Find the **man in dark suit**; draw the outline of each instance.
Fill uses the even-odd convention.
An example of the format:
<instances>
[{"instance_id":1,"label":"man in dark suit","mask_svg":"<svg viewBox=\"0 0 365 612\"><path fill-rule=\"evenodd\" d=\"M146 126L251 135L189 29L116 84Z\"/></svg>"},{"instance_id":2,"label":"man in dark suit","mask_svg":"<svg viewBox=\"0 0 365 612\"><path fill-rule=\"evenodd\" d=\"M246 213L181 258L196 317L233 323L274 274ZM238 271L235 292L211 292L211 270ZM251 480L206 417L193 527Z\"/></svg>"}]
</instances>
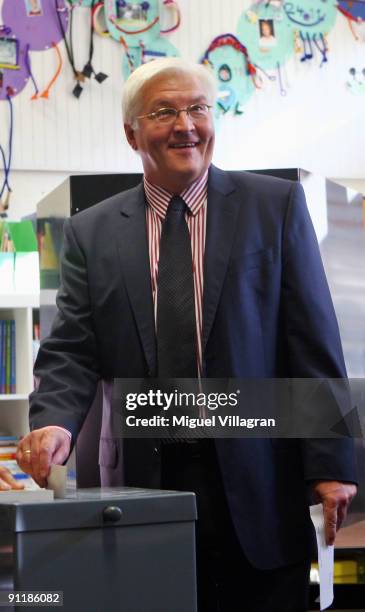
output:
<instances>
[{"instance_id":1,"label":"man in dark suit","mask_svg":"<svg viewBox=\"0 0 365 612\"><path fill-rule=\"evenodd\" d=\"M225 172L211 165L214 142L213 108L215 84L207 69L176 59L164 59L142 66L129 77L123 93L123 111L127 141L141 155L144 171L144 184L118 195L66 221L61 287L57 297L58 313L50 337L43 342L36 364L37 390L31 395L31 432L18 446L19 465L45 485L50 464L65 462L88 411L100 379L105 380L105 400L110 396L110 382L114 377L135 378L161 376L227 378L341 378L346 376L338 328L302 188L297 183L239 172ZM312 537L308 506L308 491L324 505L327 543L332 543L356 489L352 442L345 440L300 440L232 439L152 445L149 440L121 444L109 430L110 413L105 409L101 445L102 462L109 470L111 483L118 481L121 464L125 484L195 490L198 504L198 586L200 611L300 612L305 610ZM182 261L188 245L191 277ZM190 298L184 296L184 309L178 299L190 288ZM175 261L176 273L168 266Z\"/></svg>"}]
</instances>

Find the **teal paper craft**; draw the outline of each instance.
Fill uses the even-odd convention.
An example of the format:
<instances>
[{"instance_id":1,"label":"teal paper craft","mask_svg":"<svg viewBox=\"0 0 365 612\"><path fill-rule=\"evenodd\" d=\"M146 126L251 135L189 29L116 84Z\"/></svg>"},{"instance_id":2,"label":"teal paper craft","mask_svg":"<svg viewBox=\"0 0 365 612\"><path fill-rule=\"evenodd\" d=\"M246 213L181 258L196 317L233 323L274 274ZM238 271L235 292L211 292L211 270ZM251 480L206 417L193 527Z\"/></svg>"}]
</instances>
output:
<instances>
[{"instance_id":1,"label":"teal paper craft","mask_svg":"<svg viewBox=\"0 0 365 612\"><path fill-rule=\"evenodd\" d=\"M255 3L246 11L242 14L239 20L237 31L238 38L246 45L252 61L262 74L266 75L266 71L277 70L279 78L281 93L285 94L281 79L280 67L284 65L294 50L294 35L292 27L285 18L280 3L274 2L267 2L265 3ZM274 80L274 76L269 79Z\"/></svg>"},{"instance_id":2,"label":"teal paper craft","mask_svg":"<svg viewBox=\"0 0 365 612\"><path fill-rule=\"evenodd\" d=\"M294 0L284 2L283 7L286 23L296 32L299 39L302 50L301 62L313 59L316 50L320 53L321 59L321 66L328 61L327 55L328 49L325 37L334 26L338 12L335 0Z\"/></svg>"},{"instance_id":3,"label":"teal paper craft","mask_svg":"<svg viewBox=\"0 0 365 612\"><path fill-rule=\"evenodd\" d=\"M132 71L142 64L146 63L160 57L178 57L180 54L177 48L168 40L160 37L160 38L150 44L146 48L143 44L138 47L129 47L124 54L122 65L122 70L124 79L128 78Z\"/></svg>"},{"instance_id":4,"label":"teal paper craft","mask_svg":"<svg viewBox=\"0 0 365 612\"><path fill-rule=\"evenodd\" d=\"M218 94L215 111L217 117L223 114L230 112L236 115L241 115L244 111L244 106L253 94L255 90L255 79L256 71L251 62L246 49L234 35L228 33L216 37L211 43L201 60L202 63L207 65L207 69L213 70L218 86Z\"/></svg>"},{"instance_id":5,"label":"teal paper craft","mask_svg":"<svg viewBox=\"0 0 365 612\"><path fill-rule=\"evenodd\" d=\"M161 32L159 8L159 1L155 0L130 2L123 0L105 0L104 5L105 17L108 29L112 37L119 42L123 40L125 45L129 47L138 47L141 42L146 46L159 37Z\"/></svg>"}]
</instances>

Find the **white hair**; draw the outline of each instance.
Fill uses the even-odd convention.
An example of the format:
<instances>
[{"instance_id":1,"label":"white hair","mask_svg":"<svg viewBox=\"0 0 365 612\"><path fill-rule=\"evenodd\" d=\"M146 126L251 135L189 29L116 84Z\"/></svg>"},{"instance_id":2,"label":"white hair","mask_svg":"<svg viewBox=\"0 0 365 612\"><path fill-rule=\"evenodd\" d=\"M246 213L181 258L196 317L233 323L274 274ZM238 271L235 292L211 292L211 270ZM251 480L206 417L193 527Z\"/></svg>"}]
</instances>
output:
<instances>
[{"instance_id":1,"label":"white hair","mask_svg":"<svg viewBox=\"0 0 365 612\"><path fill-rule=\"evenodd\" d=\"M173 57L168 57L157 59L142 65L133 71L125 83L122 95L122 111L124 123L133 125L137 114L141 111L141 101L140 97L141 91L146 82L165 73L176 74L180 74L195 77L200 81L206 93L209 103L214 104L217 94L217 87L215 78L210 68L181 58Z\"/></svg>"}]
</instances>

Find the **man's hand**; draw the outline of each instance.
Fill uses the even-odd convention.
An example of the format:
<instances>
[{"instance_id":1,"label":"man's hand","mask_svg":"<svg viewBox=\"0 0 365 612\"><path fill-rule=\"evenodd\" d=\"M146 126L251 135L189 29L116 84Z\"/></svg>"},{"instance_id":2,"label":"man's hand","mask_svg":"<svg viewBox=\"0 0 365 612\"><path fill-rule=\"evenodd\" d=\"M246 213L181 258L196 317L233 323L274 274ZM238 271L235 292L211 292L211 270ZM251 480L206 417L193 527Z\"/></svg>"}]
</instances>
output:
<instances>
[{"instance_id":1,"label":"man's hand","mask_svg":"<svg viewBox=\"0 0 365 612\"><path fill-rule=\"evenodd\" d=\"M322 503L324 512L326 544L329 545L334 544L336 533L341 526L346 517L348 508L357 491L356 485L352 484L334 481L317 481L312 486L313 495L315 503Z\"/></svg>"},{"instance_id":2,"label":"man's hand","mask_svg":"<svg viewBox=\"0 0 365 612\"><path fill-rule=\"evenodd\" d=\"M6 468L0 465L0 491L6 491L11 489L22 490L25 486L12 477L10 471ZM1 500L1 492L0 494L0 502Z\"/></svg>"},{"instance_id":3,"label":"man's hand","mask_svg":"<svg viewBox=\"0 0 365 612\"><path fill-rule=\"evenodd\" d=\"M51 464L62 464L69 456L71 445L71 441L68 435L58 427L49 426L43 428L37 429L25 436L19 443L17 451L17 461L21 469L32 476L39 486L44 487L47 485L47 479L50 469Z\"/></svg>"}]
</instances>

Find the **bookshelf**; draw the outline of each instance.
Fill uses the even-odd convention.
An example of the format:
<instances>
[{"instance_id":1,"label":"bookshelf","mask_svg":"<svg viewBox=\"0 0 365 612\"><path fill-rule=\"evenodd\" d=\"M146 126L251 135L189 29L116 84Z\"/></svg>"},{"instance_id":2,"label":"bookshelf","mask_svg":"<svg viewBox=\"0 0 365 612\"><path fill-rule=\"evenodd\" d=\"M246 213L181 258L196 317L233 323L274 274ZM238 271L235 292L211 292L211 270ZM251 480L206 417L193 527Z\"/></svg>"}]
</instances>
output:
<instances>
[{"instance_id":1,"label":"bookshelf","mask_svg":"<svg viewBox=\"0 0 365 612\"><path fill-rule=\"evenodd\" d=\"M33 352L32 348L33 336L33 310L39 307L39 294L16 294L0 294L0 320L15 320L15 361L16 383L16 392L9 394L0 394L0 431L6 431L13 435L21 436L29 432L28 417L28 396L33 388Z\"/></svg>"}]
</instances>

